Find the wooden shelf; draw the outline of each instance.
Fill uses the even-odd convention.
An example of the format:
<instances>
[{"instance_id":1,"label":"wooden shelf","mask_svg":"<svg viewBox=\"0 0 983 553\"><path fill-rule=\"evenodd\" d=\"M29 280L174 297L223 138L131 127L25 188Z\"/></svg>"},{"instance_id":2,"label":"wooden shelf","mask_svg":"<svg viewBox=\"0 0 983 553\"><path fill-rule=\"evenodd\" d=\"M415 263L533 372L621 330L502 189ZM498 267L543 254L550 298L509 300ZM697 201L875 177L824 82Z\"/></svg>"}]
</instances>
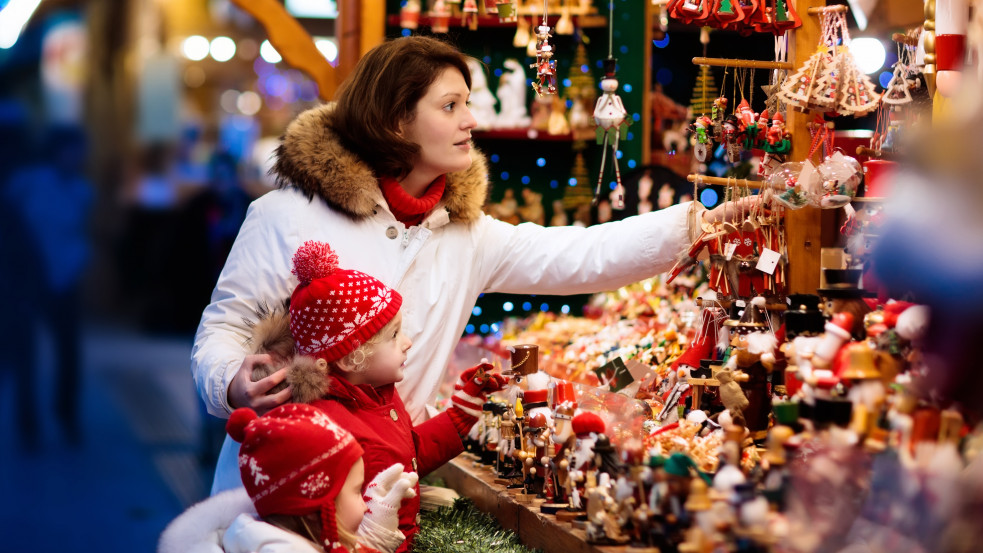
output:
<instances>
[{"instance_id":1,"label":"wooden shelf","mask_svg":"<svg viewBox=\"0 0 983 553\"><path fill-rule=\"evenodd\" d=\"M607 26L607 18L599 15L572 16L575 28L602 28ZM478 28L517 28L517 22L501 22L497 16L478 16ZM418 26L428 28L432 26L432 16L421 14L418 21ZM452 16L449 21L449 26L453 28L466 27L461 16ZM400 15L388 15L387 24L394 27L400 27ZM559 20L559 16L547 16L548 25L553 28ZM532 17L537 25L541 20L541 15L519 15L526 18Z\"/></svg>"},{"instance_id":2,"label":"wooden shelf","mask_svg":"<svg viewBox=\"0 0 983 553\"><path fill-rule=\"evenodd\" d=\"M476 130L472 131L472 138L476 140L530 140L564 142L572 142L576 140L592 140L597 136L593 130L584 131L580 131L573 133L554 135L544 131L539 131L527 128L517 128L513 129L498 129L484 130L480 131Z\"/></svg>"},{"instance_id":3,"label":"wooden shelf","mask_svg":"<svg viewBox=\"0 0 983 553\"><path fill-rule=\"evenodd\" d=\"M444 480L447 486L457 491L460 495L470 498L480 510L495 517L503 528L516 532L522 543L528 547L546 552L581 553L657 553L658 549L623 546L606 546L587 544L584 530L572 526L570 522L561 522L553 515L542 514L539 509L544 500L535 499L527 503L518 500L518 493L495 482L496 476L491 468L476 462L472 456L466 453L452 460L433 473Z\"/></svg>"}]
</instances>

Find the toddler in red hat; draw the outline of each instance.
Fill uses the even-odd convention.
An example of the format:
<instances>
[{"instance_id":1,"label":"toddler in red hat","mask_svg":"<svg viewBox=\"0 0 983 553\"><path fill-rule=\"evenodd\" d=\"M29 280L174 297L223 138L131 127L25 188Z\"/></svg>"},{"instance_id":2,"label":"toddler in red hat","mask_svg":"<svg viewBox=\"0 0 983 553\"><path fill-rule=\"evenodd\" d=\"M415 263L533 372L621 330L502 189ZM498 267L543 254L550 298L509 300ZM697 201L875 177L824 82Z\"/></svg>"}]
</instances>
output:
<instances>
[{"instance_id":1,"label":"toddler in red hat","mask_svg":"<svg viewBox=\"0 0 983 553\"><path fill-rule=\"evenodd\" d=\"M308 401L353 434L364 451L365 475L368 480L398 462L424 476L463 451L462 438L478 420L487 393L500 390L506 380L500 375L490 373L491 365L483 364L463 372L449 409L425 422L414 425L394 385L404 378L403 367L412 341L402 332L401 295L373 277L358 271L339 269L337 256L327 243L308 241L293 256L293 272L300 281L290 300L289 323L297 351L307 362L294 362L289 377L294 401ZM404 502L399 511L399 528L408 538L397 551L407 551L418 528L416 521L420 506L418 494ZM313 385L316 391L305 390Z\"/></svg>"},{"instance_id":2,"label":"toddler in red hat","mask_svg":"<svg viewBox=\"0 0 983 553\"><path fill-rule=\"evenodd\" d=\"M397 463L375 476L363 494L364 474L363 450L352 434L330 419L323 411L307 404L285 404L258 418L252 409L242 408L233 412L227 424L228 434L241 444L238 460L244 488L225 492L194 506L169 525L160 539L159 553L174 553L195 550L221 550L227 553L263 551L289 551L295 553L391 553L405 540L398 528L398 509L403 499L415 496L416 472L403 472L405 466Z\"/></svg>"}]
</instances>

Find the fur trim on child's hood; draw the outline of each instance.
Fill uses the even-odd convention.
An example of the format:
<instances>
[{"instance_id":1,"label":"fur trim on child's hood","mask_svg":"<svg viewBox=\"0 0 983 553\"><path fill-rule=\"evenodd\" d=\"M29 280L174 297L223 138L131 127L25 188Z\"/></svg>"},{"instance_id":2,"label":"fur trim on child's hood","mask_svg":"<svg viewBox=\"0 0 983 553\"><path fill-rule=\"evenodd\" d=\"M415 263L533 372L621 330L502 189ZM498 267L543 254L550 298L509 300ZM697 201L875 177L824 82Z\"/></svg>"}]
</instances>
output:
<instances>
[{"instance_id":1,"label":"fur trim on child's hood","mask_svg":"<svg viewBox=\"0 0 983 553\"><path fill-rule=\"evenodd\" d=\"M285 302L282 306L271 308L265 306L258 308L255 312L257 319L245 321L252 331L246 345L255 353L269 353L274 361L274 365L260 364L253 366L252 381L258 381L284 367L288 368L285 380L268 392L272 394L291 386L291 401L295 403L310 403L324 396L328 391L330 384L330 369L318 367L316 358L297 353L289 325L290 317L288 306Z\"/></svg>"},{"instance_id":2,"label":"fur trim on child's hood","mask_svg":"<svg viewBox=\"0 0 983 553\"><path fill-rule=\"evenodd\" d=\"M256 516L256 511L250 498L244 488L236 488L211 497L191 507L167 525L160 537L158 544L158 553L210 553L221 549L223 535L234 519L242 513L250 514Z\"/></svg>"}]
</instances>

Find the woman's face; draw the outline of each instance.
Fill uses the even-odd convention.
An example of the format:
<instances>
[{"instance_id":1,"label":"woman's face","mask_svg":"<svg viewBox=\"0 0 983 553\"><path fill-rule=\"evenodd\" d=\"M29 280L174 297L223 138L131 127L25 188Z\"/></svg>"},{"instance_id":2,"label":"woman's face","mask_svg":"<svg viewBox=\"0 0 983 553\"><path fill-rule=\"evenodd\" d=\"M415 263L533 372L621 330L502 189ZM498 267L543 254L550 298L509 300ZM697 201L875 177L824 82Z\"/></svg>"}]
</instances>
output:
<instances>
[{"instance_id":1,"label":"woman's face","mask_svg":"<svg viewBox=\"0 0 983 553\"><path fill-rule=\"evenodd\" d=\"M352 535L356 535L359 526L366 511L366 507L362 492L364 481L364 462L360 457L352 466L345 482L335 499L335 509L338 527L343 528ZM355 544L345 544L350 547Z\"/></svg>"},{"instance_id":2,"label":"woman's face","mask_svg":"<svg viewBox=\"0 0 983 553\"><path fill-rule=\"evenodd\" d=\"M428 183L440 175L466 169L471 165L471 130L477 125L468 105L470 92L462 74L455 68L449 67L444 69L417 104L411 119L403 123L400 128L402 136L420 146L419 156L410 174Z\"/></svg>"}]
</instances>

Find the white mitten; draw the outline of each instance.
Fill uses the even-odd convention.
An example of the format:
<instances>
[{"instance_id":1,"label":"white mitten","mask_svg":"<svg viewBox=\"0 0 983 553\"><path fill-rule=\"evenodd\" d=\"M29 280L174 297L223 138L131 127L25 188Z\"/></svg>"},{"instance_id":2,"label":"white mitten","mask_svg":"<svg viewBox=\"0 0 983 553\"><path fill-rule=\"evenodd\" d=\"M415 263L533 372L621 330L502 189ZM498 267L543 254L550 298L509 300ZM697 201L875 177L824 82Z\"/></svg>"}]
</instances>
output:
<instances>
[{"instance_id":1,"label":"white mitten","mask_svg":"<svg viewBox=\"0 0 983 553\"><path fill-rule=\"evenodd\" d=\"M417 472L403 473L404 464L396 463L380 473L370 482L365 492L367 510L358 529L358 543L374 548L383 553L391 553L402 544L406 537L398 530L399 522L398 513L403 499L415 497L418 478Z\"/></svg>"}]
</instances>

